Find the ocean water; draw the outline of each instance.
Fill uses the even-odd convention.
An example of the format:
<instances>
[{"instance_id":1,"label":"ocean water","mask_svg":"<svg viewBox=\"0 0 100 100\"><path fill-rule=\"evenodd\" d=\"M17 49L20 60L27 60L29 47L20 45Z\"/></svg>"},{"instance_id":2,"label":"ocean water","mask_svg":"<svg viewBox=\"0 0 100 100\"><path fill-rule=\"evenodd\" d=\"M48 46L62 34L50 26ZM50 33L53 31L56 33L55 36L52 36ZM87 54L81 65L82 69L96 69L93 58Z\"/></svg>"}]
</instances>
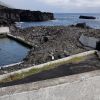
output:
<instances>
[{"instance_id":1,"label":"ocean water","mask_svg":"<svg viewBox=\"0 0 100 100\"><path fill-rule=\"evenodd\" d=\"M15 41L8 38L0 38L0 66L9 65L9 64L21 62L26 56L30 49Z\"/></svg>"},{"instance_id":2,"label":"ocean water","mask_svg":"<svg viewBox=\"0 0 100 100\"><path fill-rule=\"evenodd\" d=\"M98 13L56 13L54 14L55 20L46 21L42 22L24 22L16 23L16 26L21 28L25 28L35 26L58 26L63 25L61 26L66 26L74 24L74 25L78 23L83 23L84 22L89 26L96 29L100 29L100 14ZM79 17L81 15L92 16L96 17L95 21L94 19L79 19Z\"/></svg>"}]
</instances>

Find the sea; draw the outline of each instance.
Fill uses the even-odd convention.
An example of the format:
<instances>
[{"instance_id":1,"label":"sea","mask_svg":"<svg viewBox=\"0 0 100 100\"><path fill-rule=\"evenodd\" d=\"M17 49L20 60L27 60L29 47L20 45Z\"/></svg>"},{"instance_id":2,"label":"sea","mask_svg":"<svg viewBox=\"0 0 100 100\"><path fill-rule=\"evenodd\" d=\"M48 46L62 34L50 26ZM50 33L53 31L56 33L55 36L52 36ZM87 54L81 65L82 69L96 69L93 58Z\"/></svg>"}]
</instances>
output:
<instances>
[{"instance_id":1,"label":"sea","mask_svg":"<svg viewBox=\"0 0 100 100\"><path fill-rule=\"evenodd\" d=\"M96 29L100 29L100 13L54 13L55 20L51 20L42 22L16 22L16 26L20 28L26 28L34 26L63 26L74 25L78 23L85 23L89 26ZM88 16L92 16L96 17L95 21L94 19L79 19L80 14L81 15Z\"/></svg>"}]
</instances>

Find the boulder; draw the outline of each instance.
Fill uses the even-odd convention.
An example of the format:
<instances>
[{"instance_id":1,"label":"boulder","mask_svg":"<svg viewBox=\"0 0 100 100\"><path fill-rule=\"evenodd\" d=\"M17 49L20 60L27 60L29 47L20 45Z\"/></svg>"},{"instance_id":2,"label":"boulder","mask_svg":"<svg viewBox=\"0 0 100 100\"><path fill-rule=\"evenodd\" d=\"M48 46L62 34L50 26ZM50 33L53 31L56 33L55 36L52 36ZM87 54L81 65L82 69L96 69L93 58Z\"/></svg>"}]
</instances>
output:
<instances>
[{"instance_id":1,"label":"boulder","mask_svg":"<svg viewBox=\"0 0 100 100\"><path fill-rule=\"evenodd\" d=\"M78 23L74 26L82 28L91 28L85 24L87 23Z\"/></svg>"},{"instance_id":2,"label":"boulder","mask_svg":"<svg viewBox=\"0 0 100 100\"><path fill-rule=\"evenodd\" d=\"M49 40L48 37L44 36L43 39L44 42L47 42Z\"/></svg>"}]
</instances>

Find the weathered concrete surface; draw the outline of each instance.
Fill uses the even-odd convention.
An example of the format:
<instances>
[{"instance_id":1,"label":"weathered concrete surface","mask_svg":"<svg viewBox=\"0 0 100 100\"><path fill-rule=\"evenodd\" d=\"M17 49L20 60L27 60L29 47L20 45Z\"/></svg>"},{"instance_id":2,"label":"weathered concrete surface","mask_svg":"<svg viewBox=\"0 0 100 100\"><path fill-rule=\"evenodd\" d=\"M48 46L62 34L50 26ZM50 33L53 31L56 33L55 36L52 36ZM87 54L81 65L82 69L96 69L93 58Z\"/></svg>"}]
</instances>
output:
<instances>
[{"instance_id":1,"label":"weathered concrete surface","mask_svg":"<svg viewBox=\"0 0 100 100\"><path fill-rule=\"evenodd\" d=\"M9 27L0 27L0 33L9 33L10 32Z\"/></svg>"},{"instance_id":2,"label":"weathered concrete surface","mask_svg":"<svg viewBox=\"0 0 100 100\"><path fill-rule=\"evenodd\" d=\"M87 73L86 73L70 76L57 78L57 79L46 80L44 81L38 82L16 86L1 88L0 91L0 100L100 100L100 71L98 70L99 71L95 71Z\"/></svg>"},{"instance_id":3,"label":"weathered concrete surface","mask_svg":"<svg viewBox=\"0 0 100 100\"><path fill-rule=\"evenodd\" d=\"M96 43L100 40L98 39L93 37L89 37L82 35L81 35L79 39L80 42L85 46L87 46L95 49L96 47Z\"/></svg>"},{"instance_id":4,"label":"weathered concrete surface","mask_svg":"<svg viewBox=\"0 0 100 100\"><path fill-rule=\"evenodd\" d=\"M28 47L32 48L33 46L33 44L29 42L26 42L25 39L18 36L14 36L8 33L7 35L8 37L17 41Z\"/></svg>"}]
</instances>

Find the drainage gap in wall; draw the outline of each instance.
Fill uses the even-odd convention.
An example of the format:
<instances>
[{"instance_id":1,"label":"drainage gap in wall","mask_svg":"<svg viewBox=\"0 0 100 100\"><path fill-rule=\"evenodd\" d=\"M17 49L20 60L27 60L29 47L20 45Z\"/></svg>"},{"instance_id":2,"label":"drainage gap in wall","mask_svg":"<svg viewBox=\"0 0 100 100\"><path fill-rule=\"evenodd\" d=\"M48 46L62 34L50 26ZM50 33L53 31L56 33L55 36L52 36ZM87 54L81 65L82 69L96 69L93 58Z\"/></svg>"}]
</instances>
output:
<instances>
[{"instance_id":1,"label":"drainage gap in wall","mask_svg":"<svg viewBox=\"0 0 100 100\"><path fill-rule=\"evenodd\" d=\"M9 65L9 64L21 62L23 59L24 58L25 58L27 54L30 49L24 45L20 43L9 38L0 38L0 66L2 66Z\"/></svg>"}]
</instances>

